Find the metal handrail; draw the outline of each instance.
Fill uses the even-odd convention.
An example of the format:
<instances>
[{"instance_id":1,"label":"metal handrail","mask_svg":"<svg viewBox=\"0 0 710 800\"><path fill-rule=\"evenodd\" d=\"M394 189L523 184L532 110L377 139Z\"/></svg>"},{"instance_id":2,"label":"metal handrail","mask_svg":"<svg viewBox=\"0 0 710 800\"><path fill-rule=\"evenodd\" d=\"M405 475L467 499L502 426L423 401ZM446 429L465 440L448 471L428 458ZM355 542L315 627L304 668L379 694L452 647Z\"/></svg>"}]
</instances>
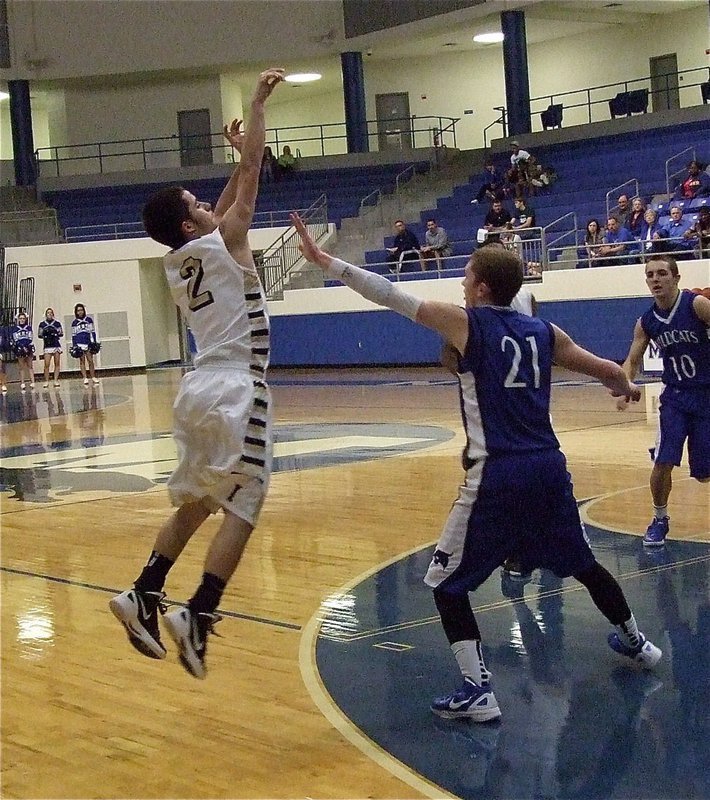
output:
<instances>
[{"instance_id":1,"label":"metal handrail","mask_svg":"<svg viewBox=\"0 0 710 800\"><path fill-rule=\"evenodd\" d=\"M672 173L669 172L670 163L676 159L689 153L693 153L690 160L696 160L696 149L694 146L690 146L668 158L665 163L666 189L669 196L672 195L673 186L671 184L671 180L681 174L684 170L684 167Z\"/></svg>"},{"instance_id":2,"label":"metal handrail","mask_svg":"<svg viewBox=\"0 0 710 800\"><path fill-rule=\"evenodd\" d=\"M618 210L619 206L610 207L610 197L628 186L632 185L634 189L633 197L639 197L639 184L638 179L632 178L606 192L606 203L607 221L613 214L611 213ZM628 194L627 191L621 193Z\"/></svg>"},{"instance_id":3,"label":"metal handrail","mask_svg":"<svg viewBox=\"0 0 710 800\"><path fill-rule=\"evenodd\" d=\"M574 247L578 246L578 228L577 215L575 211L569 212L553 221L543 228L543 236L544 240L543 251L543 265L545 269L549 269L550 257L550 252L556 249L554 245L573 234L574 238ZM571 221L573 227L560 232L550 230L555 226L562 223L566 220ZM556 238L550 239L549 236L555 233L560 233Z\"/></svg>"},{"instance_id":4,"label":"metal handrail","mask_svg":"<svg viewBox=\"0 0 710 800\"><path fill-rule=\"evenodd\" d=\"M303 260L303 256L298 246L300 238L295 230L291 227L264 251L262 255L262 263L260 267L262 282L266 296L270 299L277 299L282 297L287 277L296 265ZM317 241L328 231L327 206L327 194L321 194L310 207L300 214L313 238Z\"/></svg>"},{"instance_id":5,"label":"metal handrail","mask_svg":"<svg viewBox=\"0 0 710 800\"><path fill-rule=\"evenodd\" d=\"M565 110L571 110L577 108L587 108L588 122L592 123L592 106L608 103L613 97L608 96L598 99L592 100L592 92L614 89L627 93L630 87L648 89L649 97L653 98L654 94L663 94L671 90L669 78L679 78L677 87L679 91L701 86L704 81L710 78L710 68L705 66L681 70L657 76L647 76L639 78L557 93L541 95L530 100L531 108L536 103L560 104L564 98L574 95L584 95L584 102L574 103L564 105ZM651 88L653 79L665 79L666 87L655 91ZM694 81L685 80L692 73L701 73L700 77ZM542 106L531 110L531 116L546 109Z\"/></svg>"},{"instance_id":6,"label":"metal handrail","mask_svg":"<svg viewBox=\"0 0 710 800\"><path fill-rule=\"evenodd\" d=\"M658 253L652 252L647 253L637 249L623 254L603 256L605 261L613 262L607 266L632 266ZM663 251L663 255L686 256L691 251L695 258L702 258L701 246L699 242L693 249L683 248L667 251ZM580 248L579 244L575 250L575 255L573 259L550 258L548 269L552 269L552 264L564 264L584 262L589 262L589 256L585 255L581 259L576 251ZM548 255L561 254L568 250L570 246L560 246L556 247L548 246ZM683 241L682 237L663 238L663 242ZM631 247L642 245L642 241L637 240L628 243ZM592 267L589 263L590 268L598 268L599 264ZM584 232L577 230L578 235Z\"/></svg>"},{"instance_id":7,"label":"metal handrail","mask_svg":"<svg viewBox=\"0 0 710 800\"><path fill-rule=\"evenodd\" d=\"M184 150L185 143L194 138L205 150L209 149L213 160L228 163L234 161L234 153L221 131L204 135L196 135L192 137L179 137L176 133L168 136L65 145L39 148L35 151L37 174L41 174L40 169L52 163L57 176L68 174L63 165L75 162L95 161L98 173L130 169L134 170L179 165L174 157L175 164L165 164L165 155L178 156ZM297 146L308 155L322 155L347 153L347 136L345 122L267 129L265 144L278 150L283 142L289 142L293 150ZM433 147L434 130L438 130L439 148L450 143L455 148L455 126L459 118L436 116L412 116L407 118L410 123L412 136L416 139L417 134L426 134L426 147ZM368 142L372 136L377 143L377 120L366 121L366 126L375 126L373 130L367 129ZM306 149L306 144L312 144L316 153L309 153Z\"/></svg>"},{"instance_id":8,"label":"metal handrail","mask_svg":"<svg viewBox=\"0 0 710 800\"><path fill-rule=\"evenodd\" d=\"M494 110L501 112L499 117L497 118L483 129L484 149L488 149L487 131L495 125L501 124L503 131L503 138L507 137L507 108L503 106L501 107L494 107Z\"/></svg>"}]
</instances>

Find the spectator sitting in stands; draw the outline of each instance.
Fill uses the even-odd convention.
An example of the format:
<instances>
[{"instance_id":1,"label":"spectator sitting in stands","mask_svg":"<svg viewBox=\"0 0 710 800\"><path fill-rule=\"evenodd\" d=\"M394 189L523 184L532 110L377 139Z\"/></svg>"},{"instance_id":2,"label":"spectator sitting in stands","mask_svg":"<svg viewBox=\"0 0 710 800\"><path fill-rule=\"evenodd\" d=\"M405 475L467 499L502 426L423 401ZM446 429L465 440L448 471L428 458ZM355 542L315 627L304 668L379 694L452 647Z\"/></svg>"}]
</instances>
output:
<instances>
[{"instance_id":1,"label":"spectator sitting in stands","mask_svg":"<svg viewBox=\"0 0 710 800\"><path fill-rule=\"evenodd\" d=\"M425 244L421 247L422 265L423 269L426 269L426 262L435 258L437 271L442 269L441 259L446 258L452 255L452 250L449 244L448 236L444 228L438 225L436 220L432 218L426 221Z\"/></svg>"},{"instance_id":2,"label":"spectator sitting in stands","mask_svg":"<svg viewBox=\"0 0 710 800\"><path fill-rule=\"evenodd\" d=\"M420 244L416 235L406 227L404 221L400 220L396 220L394 224L395 234L393 247L387 248L387 261L391 263L390 270L393 272L399 272L406 267L403 266L408 262L415 261L419 262L422 270L426 269L421 258L420 248Z\"/></svg>"},{"instance_id":3,"label":"spectator sitting in stands","mask_svg":"<svg viewBox=\"0 0 710 800\"><path fill-rule=\"evenodd\" d=\"M678 206L672 206L670 210L670 220L661 229L658 234L659 238L669 239L666 243L666 252L672 252L676 260L691 259L695 257L694 250L698 243L697 235L692 224L688 219L683 217L683 210Z\"/></svg>"},{"instance_id":4,"label":"spectator sitting in stands","mask_svg":"<svg viewBox=\"0 0 710 800\"><path fill-rule=\"evenodd\" d=\"M492 202L497 199L502 200L504 193L504 189L502 177L499 170L492 161L487 161L480 176L480 185L476 197L471 202L471 204L477 204L483 202L484 198Z\"/></svg>"},{"instance_id":5,"label":"spectator sitting in stands","mask_svg":"<svg viewBox=\"0 0 710 800\"><path fill-rule=\"evenodd\" d=\"M594 260L598 257L600 249L603 243L603 234L596 219L590 219L587 223L585 237L585 244L588 260L587 266L594 266Z\"/></svg>"},{"instance_id":6,"label":"spectator sitting in stands","mask_svg":"<svg viewBox=\"0 0 710 800\"><path fill-rule=\"evenodd\" d=\"M278 159L278 165L281 176L288 176L294 172L296 165L296 159L291 152L290 145L284 145L281 156Z\"/></svg>"},{"instance_id":7,"label":"spectator sitting in stands","mask_svg":"<svg viewBox=\"0 0 710 800\"><path fill-rule=\"evenodd\" d=\"M642 254L647 255L660 252L662 248L659 245L661 225L658 221L658 216L656 211L652 209L646 209L644 216L644 220L639 238L641 243Z\"/></svg>"},{"instance_id":8,"label":"spectator sitting in stands","mask_svg":"<svg viewBox=\"0 0 710 800\"><path fill-rule=\"evenodd\" d=\"M524 230L535 227L536 223L535 216L535 209L527 204L525 200L522 196L519 196L514 199L514 203L516 211L517 224L514 228L518 231Z\"/></svg>"},{"instance_id":9,"label":"spectator sitting in stands","mask_svg":"<svg viewBox=\"0 0 710 800\"><path fill-rule=\"evenodd\" d=\"M674 200L690 200L700 197L706 197L710 196L710 176L706 173L701 171L701 166L698 161L694 160L688 164L688 176L675 188Z\"/></svg>"},{"instance_id":10,"label":"spectator sitting in stands","mask_svg":"<svg viewBox=\"0 0 710 800\"><path fill-rule=\"evenodd\" d=\"M523 189L527 187L529 182L529 177L528 168L531 155L528 151L521 149L518 142L514 141L509 144L513 150L510 158L511 166L508 176L510 183L518 185L518 190L516 194L522 194Z\"/></svg>"},{"instance_id":11,"label":"spectator sitting in stands","mask_svg":"<svg viewBox=\"0 0 710 800\"><path fill-rule=\"evenodd\" d=\"M631 212L631 208L627 194L623 194L618 197L617 203L617 207L613 212L614 215L619 221L622 226L626 225L626 222Z\"/></svg>"},{"instance_id":12,"label":"spectator sitting in stands","mask_svg":"<svg viewBox=\"0 0 710 800\"><path fill-rule=\"evenodd\" d=\"M627 228L623 227L617 217L610 217L607 221L607 230L597 256L592 261L592 266L616 266L629 264L630 260L624 257L631 252L630 243L635 241Z\"/></svg>"},{"instance_id":13,"label":"spectator sitting in stands","mask_svg":"<svg viewBox=\"0 0 710 800\"><path fill-rule=\"evenodd\" d=\"M635 239L640 239L646 207L642 199L636 196L632 201L631 209L626 220L625 225Z\"/></svg>"},{"instance_id":14,"label":"spectator sitting in stands","mask_svg":"<svg viewBox=\"0 0 710 800\"><path fill-rule=\"evenodd\" d=\"M553 167L549 166L544 166L537 163L532 156L529 162L528 169L531 187L541 188L551 186L557 179L557 174Z\"/></svg>"},{"instance_id":15,"label":"spectator sitting in stands","mask_svg":"<svg viewBox=\"0 0 710 800\"><path fill-rule=\"evenodd\" d=\"M279 171L278 162L270 146L265 146L261 164L260 181L263 183L275 182L279 177Z\"/></svg>"},{"instance_id":16,"label":"spectator sitting in stands","mask_svg":"<svg viewBox=\"0 0 710 800\"><path fill-rule=\"evenodd\" d=\"M493 231L503 229L512 219L510 212L503 207L503 203L499 200L495 200L485 218L483 227L488 231Z\"/></svg>"},{"instance_id":17,"label":"spectator sitting in stands","mask_svg":"<svg viewBox=\"0 0 710 800\"><path fill-rule=\"evenodd\" d=\"M695 224L694 229L700 241L701 253L701 258L710 258L710 206L704 206L699 209L698 218Z\"/></svg>"}]
</instances>

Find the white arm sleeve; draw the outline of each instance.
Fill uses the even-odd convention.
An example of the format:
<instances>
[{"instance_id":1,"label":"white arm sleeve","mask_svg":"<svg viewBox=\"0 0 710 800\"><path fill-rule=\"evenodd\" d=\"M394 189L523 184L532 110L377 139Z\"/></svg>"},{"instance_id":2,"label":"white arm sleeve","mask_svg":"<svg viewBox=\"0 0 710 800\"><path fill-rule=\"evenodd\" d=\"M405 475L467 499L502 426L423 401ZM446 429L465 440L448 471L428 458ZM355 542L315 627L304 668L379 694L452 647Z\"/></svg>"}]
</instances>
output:
<instances>
[{"instance_id":1,"label":"white arm sleeve","mask_svg":"<svg viewBox=\"0 0 710 800\"><path fill-rule=\"evenodd\" d=\"M327 271L328 276L337 279L366 299L374 303L388 308L416 322L417 313L422 300L402 290L384 277L353 265L334 257Z\"/></svg>"}]
</instances>

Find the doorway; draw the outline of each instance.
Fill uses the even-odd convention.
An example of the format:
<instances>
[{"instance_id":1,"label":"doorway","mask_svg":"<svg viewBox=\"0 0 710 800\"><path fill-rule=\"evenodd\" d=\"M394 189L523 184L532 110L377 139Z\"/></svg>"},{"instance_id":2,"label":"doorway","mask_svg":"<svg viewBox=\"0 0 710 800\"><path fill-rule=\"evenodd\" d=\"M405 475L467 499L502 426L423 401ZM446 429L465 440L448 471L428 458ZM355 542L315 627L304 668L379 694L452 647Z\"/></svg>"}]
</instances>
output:
<instances>
[{"instance_id":1,"label":"doorway","mask_svg":"<svg viewBox=\"0 0 710 800\"><path fill-rule=\"evenodd\" d=\"M660 111L680 108L677 55L673 53L650 58L650 67L652 102L652 111Z\"/></svg>"},{"instance_id":2,"label":"doorway","mask_svg":"<svg viewBox=\"0 0 710 800\"><path fill-rule=\"evenodd\" d=\"M209 109L178 110L178 126L181 166L205 165L213 163L213 158L211 142L210 117Z\"/></svg>"},{"instance_id":3,"label":"doorway","mask_svg":"<svg viewBox=\"0 0 710 800\"><path fill-rule=\"evenodd\" d=\"M379 151L412 149L412 131L409 100L409 96L407 92L396 93L376 94L376 110L378 141Z\"/></svg>"}]
</instances>

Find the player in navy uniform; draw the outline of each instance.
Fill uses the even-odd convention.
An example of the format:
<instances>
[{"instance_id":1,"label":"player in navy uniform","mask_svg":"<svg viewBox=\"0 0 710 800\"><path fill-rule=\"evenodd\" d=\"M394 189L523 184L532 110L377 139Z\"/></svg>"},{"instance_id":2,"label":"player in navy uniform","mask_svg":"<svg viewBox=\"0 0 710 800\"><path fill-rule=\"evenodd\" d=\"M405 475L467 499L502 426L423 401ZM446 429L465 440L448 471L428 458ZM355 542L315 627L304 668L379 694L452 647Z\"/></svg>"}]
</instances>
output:
<instances>
[{"instance_id":1,"label":"player in navy uniform","mask_svg":"<svg viewBox=\"0 0 710 800\"><path fill-rule=\"evenodd\" d=\"M60 341L64 334L62 327L59 321L55 319L55 315L52 307L45 309L45 319L39 324L37 336L43 340L44 346L43 350L44 362L44 388L48 388L49 384L50 365L53 360L54 363L54 386L59 387L60 362L62 350Z\"/></svg>"},{"instance_id":2,"label":"player in navy uniform","mask_svg":"<svg viewBox=\"0 0 710 800\"><path fill-rule=\"evenodd\" d=\"M645 666L655 666L662 654L639 630L618 582L592 555L579 515L566 462L550 423L549 407L552 362L600 380L613 394L639 400L640 390L631 384L620 367L579 347L561 329L540 319L518 313L509 306L523 282L523 264L514 253L491 247L475 251L466 266L463 284L466 308L443 302L419 300L385 278L332 257L316 246L298 215L291 216L302 240L301 250L308 259L370 301L389 308L441 334L458 351L458 372L463 420L467 438L465 482L447 520L425 579L433 592L444 629L465 680L461 688L432 702L432 711L445 718L464 717L480 722L501 716L481 650L481 634L468 597L511 554L522 556L525 568L545 567L560 577L573 576L587 588L595 604L617 629L607 639L612 649Z\"/></svg>"},{"instance_id":3,"label":"player in navy uniform","mask_svg":"<svg viewBox=\"0 0 710 800\"><path fill-rule=\"evenodd\" d=\"M86 314L85 306L78 302L74 308L74 318L71 324L72 342L72 355L77 354L80 362L80 369L84 385L88 385L90 375L94 385L99 385L99 381L95 376L94 353L98 351L98 345L93 318ZM87 365L89 375L87 375Z\"/></svg>"},{"instance_id":4,"label":"player in navy uniform","mask_svg":"<svg viewBox=\"0 0 710 800\"><path fill-rule=\"evenodd\" d=\"M226 585L238 564L260 512L268 486L272 460L272 412L270 392L265 380L269 357L269 322L266 303L247 236L254 212L265 141L264 103L285 74L280 68L261 72L251 104L251 115L244 135L237 120L223 132L232 145L241 152L241 160L213 209L180 186L160 190L149 199L142 214L148 235L171 249L163 262L170 289L196 341L195 370L184 375L174 406L174 433L179 463L167 483L172 503L179 508L158 533L152 554L133 587L109 601L111 610L123 624L134 647L151 658L165 658L166 651L160 639L158 619L166 576L192 535L210 514L222 509L225 516L208 549L201 583L185 608L164 614L164 623L178 647L181 664L195 677L204 678L207 638L219 616L215 613Z\"/></svg>"},{"instance_id":5,"label":"player in navy uniform","mask_svg":"<svg viewBox=\"0 0 710 800\"><path fill-rule=\"evenodd\" d=\"M652 452L654 462L649 480L654 509L654 515L642 542L647 547L663 546L669 530L668 502L672 486L672 469L681 463L684 444L687 438L690 476L702 482L710 481L710 299L679 288L680 276L675 258L659 255L650 257L645 265L646 284L654 297L654 305L636 322L632 343L623 368L629 379L634 380L642 363L643 355L651 340L659 350L663 363L662 381L664 388L660 397L659 427L656 445ZM626 405L621 398L616 406L622 411Z\"/></svg>"},{"instance_id":6,"label":"player in navy uniform","mask_svg":"<svg viewBox=\"0 0 710 800\"><path fill-rule=\"evenodd\" d=\"M27 382L34 389L33 357L35 350L33 342L33 332L26 313L20 312L16 319L16 325L12 327L10 334L11 338L11 346L17 359L21 384L20 389L25 391Z\"/></svg>"}]
</instances>

